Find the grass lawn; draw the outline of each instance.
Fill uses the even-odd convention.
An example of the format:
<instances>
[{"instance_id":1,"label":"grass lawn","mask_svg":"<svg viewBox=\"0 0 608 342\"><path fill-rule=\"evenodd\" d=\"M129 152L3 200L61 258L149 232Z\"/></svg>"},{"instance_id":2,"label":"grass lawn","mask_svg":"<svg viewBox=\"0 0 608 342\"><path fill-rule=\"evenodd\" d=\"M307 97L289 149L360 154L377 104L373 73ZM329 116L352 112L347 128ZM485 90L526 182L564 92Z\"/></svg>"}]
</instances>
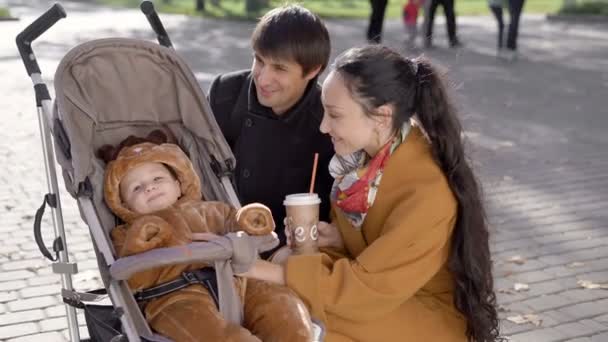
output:
<instances>
[{"instance_id":1,"label":"grass lawn","mask_svg":"<svg viewBox=\"0 0 608 342\"><path fill-rule=\"evenodd\" d=\"M302 0L297 2L308 8L323 17L328 18L365 18L369 16L370 9L369 0ZM214 17L222 17L240 19L250 19L259 17L261 13L247 15L245 11L244 0L220 0L220 8L214 6L207 0L207 11L204 15ZM161 0L154 0L155 7L161 12L200 15L195 9L195 0L170 0L168 4ZM457 15L485 15L490 13L487 4L487 0L455 0ZM556 13L561 7L563 0L527 0L523 11L527 13ZM405 0L389 0L387 12L387 17L393 18L401 16L401 7ZM141 0L97 0L106 4L131 7L138 7ZM287 2L295 2L297 1L271 0L271 6L277 6Z\"/></svg>"},{"instance_id":2,"label":"grass lawn","mask_svg":"<svg viewBox=\"0 0 608 342\"><path fill-rule=\"evenodd\" d=\"M10 13L8 9L4 7L0 7L0 18L6 18L10 17Z\"/></svg>"}]
</instances>

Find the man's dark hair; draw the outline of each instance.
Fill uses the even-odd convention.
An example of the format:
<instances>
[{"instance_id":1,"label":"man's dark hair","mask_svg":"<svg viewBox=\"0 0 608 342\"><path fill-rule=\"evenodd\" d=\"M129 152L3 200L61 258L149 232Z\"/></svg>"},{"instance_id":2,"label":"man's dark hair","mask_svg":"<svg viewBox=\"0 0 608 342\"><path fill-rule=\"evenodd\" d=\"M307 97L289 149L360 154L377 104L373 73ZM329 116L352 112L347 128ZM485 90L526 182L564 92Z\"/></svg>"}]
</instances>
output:
<instances>
[{"instance_id":1,"label":"man's dark hair","mask_svg":"<svg viewBox=\"0 0 608 342\"><path fill-rule=\"evenodd\" d=\"M262 17L256 26L251 38L252 46L255 52L265 57L280 59L294 60L302 67L304 75L321 65L320 73L324 70L328 63L331 49L329 35L325 25L318 16L307 9L297 5L287 5L271 10Z\"/></svg>"}]
</instances>

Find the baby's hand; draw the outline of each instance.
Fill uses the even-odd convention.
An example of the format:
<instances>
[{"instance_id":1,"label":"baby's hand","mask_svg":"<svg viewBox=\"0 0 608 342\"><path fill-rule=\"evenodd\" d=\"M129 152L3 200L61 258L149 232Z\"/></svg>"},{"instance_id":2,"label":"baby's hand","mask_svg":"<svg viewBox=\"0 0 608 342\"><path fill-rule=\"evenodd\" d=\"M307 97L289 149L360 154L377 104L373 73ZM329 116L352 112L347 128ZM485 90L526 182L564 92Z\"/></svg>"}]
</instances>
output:
<instances>
[{"instance_id":1,"label":"baby's hand","mask_svg":"<svg viewBox=\"0 0 608 342\"><path fill-rule=\"evenodd\" d=\"M171 228L167 222L161 218L156 216L149 215L141 217L134 221L128 229L127 232L126 238L121 255L125 256L144 252L156 248L165 246L171 237Z\"/></svg>"},{"instance_id":2,"label":"baby's hand","mask_svg":"<svg viewBox=\"0 0 608 342\"><path fill-rule=\"evenodd\" d=\"M236 219L240 228L247 233L251 235L263 235L271 233L275 229L275 224L270 209L262 204L258 203L251 203L238 210L236 214Z\"/></svg>"}]
</instances>

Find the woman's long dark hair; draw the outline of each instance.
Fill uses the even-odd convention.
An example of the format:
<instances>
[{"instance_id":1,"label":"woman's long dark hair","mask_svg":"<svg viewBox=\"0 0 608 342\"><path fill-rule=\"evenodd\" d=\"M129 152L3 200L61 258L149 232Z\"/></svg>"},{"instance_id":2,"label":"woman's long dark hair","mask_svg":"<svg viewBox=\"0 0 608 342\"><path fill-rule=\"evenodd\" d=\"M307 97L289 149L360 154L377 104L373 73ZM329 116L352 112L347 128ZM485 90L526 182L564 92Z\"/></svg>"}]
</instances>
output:
<instances>
[{"instance_id":1,"label":"woman's long dark hair","mask_svg":"<svg viewBox=\"0 0 608 342\"><path fill-rule=\"evenodd\" d=\"M465 157L462 135L462 128L441 77L429 61L422 58L410 60L386 47L375 45L351 49L337 57L333 67L343 78L353 97L369 115L374 115L374 108L387 104L394 106L393 129L399 130L404 122L416 114L431 143L433 157L445 175L458 204L458 212L451 244L448 266L455 279L454 305L466 318L468 340L478 342L500 341L495 293L493 288L492 265L489 247L489 237L487 223L479 185Z\"/></svg>"}]
</instances>

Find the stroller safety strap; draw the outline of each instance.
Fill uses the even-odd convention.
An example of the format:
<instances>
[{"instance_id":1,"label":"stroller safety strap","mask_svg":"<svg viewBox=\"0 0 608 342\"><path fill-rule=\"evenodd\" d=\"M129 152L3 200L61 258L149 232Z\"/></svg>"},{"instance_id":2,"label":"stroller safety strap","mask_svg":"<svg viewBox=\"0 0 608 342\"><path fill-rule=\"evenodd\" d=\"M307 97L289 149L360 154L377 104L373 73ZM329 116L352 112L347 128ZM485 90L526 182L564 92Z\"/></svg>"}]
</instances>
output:
<instances>
[{"instance_id":1,"label":"stroller safety strap","mask_svg":"<svg viewBox=\"0 0 608 342\"><path fill-rule=\"evenodd\" d=\"M139 302L145 301L168 294L194 284L200 284L207 288L217 307L219 308L219 301L217 285L217 280L215 270L211 267L205 267L201 269L182 273L181 277L172 281L135 293L134 297Z\"/></svg>"}]
</instances>

